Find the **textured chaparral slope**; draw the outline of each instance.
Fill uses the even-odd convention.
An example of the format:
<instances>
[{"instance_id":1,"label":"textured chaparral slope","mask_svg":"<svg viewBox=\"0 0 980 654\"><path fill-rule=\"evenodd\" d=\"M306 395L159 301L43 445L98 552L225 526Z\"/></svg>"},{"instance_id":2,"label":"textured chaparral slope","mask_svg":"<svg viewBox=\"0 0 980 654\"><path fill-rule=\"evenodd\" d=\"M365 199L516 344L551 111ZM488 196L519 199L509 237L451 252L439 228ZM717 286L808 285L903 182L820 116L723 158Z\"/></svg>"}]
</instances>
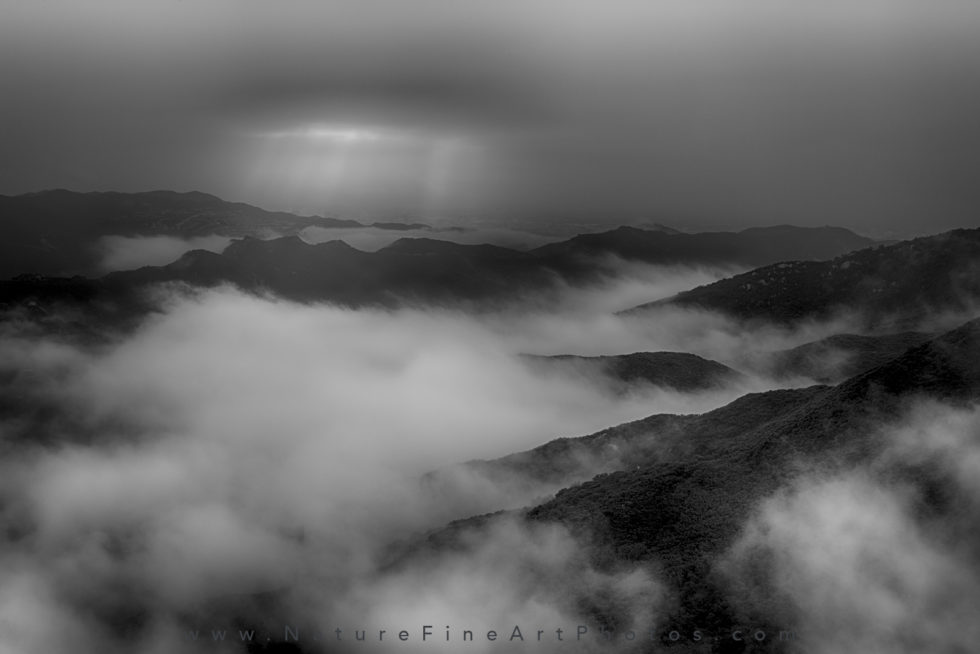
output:
<instances>
[{"instance_id":1,"label":"textured chaparral slope","mask_svg":"<svg viewBox=\"0 0 980 654\"><path fill-rule=\"evenodd\" d=\"M515 514L532 523L560 523L576 533L593 534L599 545L594 556L609 563L646 562L654 566L670 588L676 601L668 616L651 614L650 619L686 629L723 629L742 622L775 628L770 616L739 607L732 600L730 582L717 574L717 562L733 544L759 504L808 470L861 465L874 459L887 444L882 430L915 399L927 398L968 407L980 400L980 320L974 320L834 387L820 386L747 395L724 407L701 415L656 415L579 438L556 440L534 449L492 461L467 463L469 469L499 483L522 484L539 492L565 485L554 497ZM922 495L931 520L956 510L957 500L936 471L914 465L891 470ZM471 521L459 521L409 548L406 560L446 547L459 547L466 530L483 529L500 516L482 516ZM445 482L444 471L428 475L426 482L436 486ZM602 620L603 609L591 616ZM599 472L592 480L576 483Z\"/></svg>"},{"instance_id":2,"label":"textured chaparral slope","mask_svg":"<svg viewBox=\"0 0 980 654\"><path fill-rule=\"evenodd\" d=\"M935 334L920 332L902 332L893 334L874 335L860 334L838 334L786 350L773 353L766 365L769 373L779 378L801 377L810 378L823 383L836 383L881 365L899 356L909 349L930 340Z\"/></svg>"},{"instance_id":3,"label":"textured chaparral slope","mask_svg":"<svg viewBox=\"0 0 980 654\"><path fill-rule=\"evenodd\" d=\"M720 311L739 319L777 321L786 323L829 318L839 314L859 313L869 325L899 327L914 325L936 313L969 311L980 303L980 229L962 230L862 250L839 256L829 261L801 261L777 263L631 309L630 314L642 316L645 310L668 305Z\"/></svg>"}]
</instances>

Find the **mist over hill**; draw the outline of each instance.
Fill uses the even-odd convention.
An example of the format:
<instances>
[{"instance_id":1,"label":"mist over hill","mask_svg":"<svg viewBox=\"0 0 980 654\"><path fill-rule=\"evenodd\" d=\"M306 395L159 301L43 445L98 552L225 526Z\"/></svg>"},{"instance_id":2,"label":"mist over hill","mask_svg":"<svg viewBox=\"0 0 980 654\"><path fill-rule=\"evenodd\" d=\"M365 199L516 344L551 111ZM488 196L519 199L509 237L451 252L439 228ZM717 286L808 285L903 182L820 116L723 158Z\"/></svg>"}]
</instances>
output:
<instances>
[{"instance_id":1,"label":"mist over hill","mask_svg":"<svg viewBox=\"0 0 980 654\"><path fill-rule=\"evenodd\" d=\"M418 233L428 225L375 223L370 226L347 220L271 212L201 193L154 192L133 194L49 191L0 199L0 223L7 235L0 273L0 302L8 306L46 307L54 302L105 307L114 303L122 313L143 311L145 288L162 283L180 283L194 287L230 284L252 292L266 292L301 301L326 301L352 306L416 303L500 303L531 295L541 297L566 285L592 285L623 275L624 262L630 266L688 266L732 272L786 258L821 259L839 255L873 243L844 229L780 227L750 229L735 233L686 234L656 226L651 231L630 227L586 235L525 251L488 244L458 243L439 239L449 232L431 231L436 238L399 238L375 251L359 250L339 240L346 228L361 235L366 230ZM334 239L310 244L300 236L310 232ZM141 260L166 261L169 252L174 258L164 265L139 266Z\"/></svg>"},{"instance_id":2,"label":"mist over hill","mask_svg":"<svg viewBox=\"0 0 980 654\"><path fill-rule=\"evenodd\" d=\"M971 654L980 651L980 186L980 1L795 2L710 0L310 1L45 0L4 3L0 15L0 654Z\"/></svg>"},{"instance_id":3,"label":"mist over hill","mask_svg":"<svg viewBox=\"0 0 980 654\"><path fill-rule=\"evenodd\" d=\"M648 615L630 616L640 622L672 624L684 638L677 651L739 651L736 642L699 644L693 635L730 632L730 625L750 625L770 638L765 651L798 651L795 642L771 642L776 633L788 630L817 644L824 636L812 630L821 617L802 612L806 586L790 589L794 599L787 607L778 598L788 587L776 574L772 557L732 565L732 557L758 556L759 551L743 551L745 538L757 538L748 527L761 507L786 489L857 474L870 491L910 504L907 528L923 539L938 525L944 525L942 535L931 538L940 555L958 561L959 539L979 525L963 508L978 501L970 486L956 480L956 473L927 453L960 446L974 456L978 443L966 432L956 446L931 442L912 443L919 455L897 454L893 433L912 423L923 429L918 411L929 414L937 410L929 401L951 403L971 421L976 419L975 404L980 397L980 321L974 321L911 350L883 365L833 387L822 386L749 395L715 411L693 416L657 415L575 439L564 439L493 461L467 463L469 471L500 484L545 494L559 480L596 477L557 492L553 498L514 514L532 524L561 524L574 534L592 534L593 563L611 571L645 560L667 587L668 606L650 605ZM426 558L435 549L466 546L469 531L486 533L491 523L508 519L504 515L459 522L410 549L408 556ZM866 551L867 565L883 565L889 575L905 572L892 567L895 553L907 545L882 545ZM594 620L623 630L613 602L594 605ZM970 597L979 597L976 550L963 561ZM871 579L874 593L893 593L893 602L903 602L907 588L888 588L888 577ZM833 634L833 643L882 637L881 625L872 625L867 633ZM907 647L917 636L902 633L883 636L896 647ZM428 484L453 486L453 470L429 476ZM922 611L943 611L939 599L922 598ZM941 649L965 642L964 634L937 641ZM827 614L836 607L810 605L811 610ZM919 604L906 608L915 617ZM663 634L657 645L671 643ZM962 603L955 614L965 616Z\"/></svg>"},{"instance_id":4,"label":"mist over hill","mask_svg":"<svg viewBox=\"0 0 980 654\"><path fill-rule=\"evenodd\" d=\"M768 364L773 374L779 377L799 376L818 380L824 383L835 383L874 368L895 358L909 349L930 340L935 334L921 332L904 332L893 334L874 335L860 334L838 334L773 354Z\"/></svg>"},{"instance_id":5,"label":"mist over hill","mask_svg":"<svg viewBox=\"0 0 980 654\"><path fill-rule=\"evenodd\" d=\"M679 294L672 298L638 306L632 311L637 314L667 304L685 307L698 307L721 312L743 320L755 319L791 323L807 320L826 320L838 313L859 313L865 326L881 329L914 329L915 324L928 322L928 317L942 317L943 313L963 314L976 310L980 296L980 229L955 231L852 252L827 261L801 261L777 263Z\"/></svg>"},{"instance_id":6,"label":"mist over hill","mask_svg":"<svg viewBox=\"0 0 980 654\"><path fill-rule=\"evenodd\" d=\"M106 253L116 256L107 263L115 269L126 260L121 254L124 248L178 253L205 243L220 251L231 238L249 237L267 239L319 230L343 239L344 230L442 233L443 238L452 235L423 222L374 221L369 223L331 217L296 215L280 211L269 211L239 202L228 202L208 193L160 191L138 193L96 192L82 193L64 190L50 190L16 196L0 196L0 226L5 236L0 248L0 279L26 273L52 276L81 274L90 276L107 266ZM594 256L606 254L658 263L718 263L760 265L770 262L771 252L784 251L787 258L827 258L873 243L844 229L802 230L790 227L749 230L735 234L686 235L655 224L650 230L623 228L602 234L578 236L566 243L540 249L539 254L549 258L574 254Z\"/></svg>"}]
</instances>

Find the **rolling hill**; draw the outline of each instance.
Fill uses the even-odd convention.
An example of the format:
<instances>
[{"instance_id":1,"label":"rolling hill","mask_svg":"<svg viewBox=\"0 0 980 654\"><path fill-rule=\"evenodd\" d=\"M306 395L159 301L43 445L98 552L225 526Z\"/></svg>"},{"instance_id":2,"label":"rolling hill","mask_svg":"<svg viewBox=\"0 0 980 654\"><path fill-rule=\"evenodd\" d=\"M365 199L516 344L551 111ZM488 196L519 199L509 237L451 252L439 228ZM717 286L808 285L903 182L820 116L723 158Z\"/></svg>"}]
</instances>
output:
<instances>
[{"instance_id":1,"label":"rolling hill","mask_svg":"<svg viewBox=\"0 0 980 654\"><path fill-rule=\"evenodd\" d=\"M266 210L240 202L230 202L202 192L155 191L138 193L98 192L81 193L65 190L51 190L15 196L0 196L0 229L6 238L0 243L0 280L27 273L51 276L98 273L103 237L168 236L183 239L212 236L269 238L294 235L308 227L348 228L367 227L384 230L430 229L429 224L378 221L368 224L350 220ZM569 274L581 266L580 258L608 255L654 263L760 265L773 262L773 252L783 252L794 258L826 258L869 245L873 242L841 228L763 228L741 232L691 235L656 227L650 230L626 227L602 233L579 236L569 241L537 249L535 257Z\"/></svg>"},{"instance_id":2,"label":"rolling hill","mask_svg":"<svg viewBox=\"0 0 980 654\"><path fill-rule=\"evenodd\" d=\"M944 313L968 313L980 304L980 229L961 230L860 250L825 261L798 261L773 264L684 292L670 298L638 306L624 313L641 316L646 310L669 306L698 308L722 312L742 320L767 320L791 324L806 320L826 319L841 315L857 315L868 328L912 329L926 319Z\"/></svg>"},{"instance_id":3,"label":"rolling hill","mask_svg":"<svg viewBox=\"0 0 980 654\"><path fill-rule=\"evenodd\" d=\"M922 344L936 335L923 332L903 332L894 334L873 335L859 334L838 334L786 350L775 352L767 363L767 372L778 378L807 377L822 383L836 383L881 365L897 357L910 348Z\"/></svg>"},{"instance_id":4,"label":"rolling hill","mask_svg":"<svg viewBox=\"0 0 980 654\"><path fill-rule=\"evenodd\" d=\"M632 562L652 566L668 585L675 601L668 615L646 616L685 631L723 629L735 623L774 627L770 606L739 606L735 600L738 590L717 571L716 563L732 545L760 502L808 471L868 465L887 444L886 426L901 417L914 398L929 398L970 407L980 401L980 321L976 320L910 349L894 359L832 387L821 386L748 395L707 414L687 416L656 415L575 439L558 439L535 449L490 461L465 464L473 471L506 484L523 483L540 491L566 483L553 497L518 511L459 521L407 548L403 565L445 546L459 547L467 530L480 531L507 515L532 523L558 523L578 534L592 534L597 546L593 554L596 564L614 567ZM933 520L950 513L960 516L960 501L941 470L919 465L900 465L877 472L917 489L915 496L925 509L923 520ZM593 607L592 620L613 619L609 607ZM729 644L716 644L711 651L742 651ZM440 473L432 473L426 483L438 483Z\"/></svg>"}]
</instances>

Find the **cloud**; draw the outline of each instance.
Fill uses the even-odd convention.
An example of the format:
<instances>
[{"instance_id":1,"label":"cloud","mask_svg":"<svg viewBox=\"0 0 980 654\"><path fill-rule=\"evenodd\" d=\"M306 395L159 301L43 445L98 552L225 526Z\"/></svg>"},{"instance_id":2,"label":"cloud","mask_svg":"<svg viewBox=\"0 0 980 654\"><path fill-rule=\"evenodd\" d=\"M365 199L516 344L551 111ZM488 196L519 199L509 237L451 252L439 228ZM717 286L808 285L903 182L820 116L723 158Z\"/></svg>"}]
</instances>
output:
<instances>
[{"instance_id":1,"label":"cloud","mask_svg":"<svg viewBox=\"0 0 980 654\"><path fill-rule=\"evenodd\" d=\"M392 547L472 513L523 507L555 489L518 483L490 486L479 475L455 480L454 493L433 494L419 482L422 474L466 460L498 457L560 437L577 436L655 413L700 413L722 405L749 391L773 387L763 375L711 392L688 394L647 386L617 396L596 380L541 375L523 362L520 353L618 354L642 350L690 351L727 362L733 353L783 346L837 326L817 324L798 332L762 328L754 334L723 318L702 312L672 311L638 320L609 312L716 278L723 270L656 267L610 262L611 278L583 289L568 287L473 315L450 309L351 310L328 305L303 305L228 289L164 292L161 309L132 331L84 345L10 321L0 326L0 378L13 393L0 417L0 437L5 454L0 467L0 621L14 625L9 633L19 652L51 651L63 633L82 651L172 651L186 628L210 628L210 622L293 620L352 603L366 621L393 621L399 607L431 613L431 620L461 624L470 612L502 625L515 620L562 625L598 610L570 600L592 587L611 589L595 601L622 607L623 616L660 600L654 571L585 566L591 551L587 535L501 524L466 544L467 551L423 566L383 571ZM494 589L493 600L476 593L469 604L462 597L467 587ZM261 597L271 597L275 612L261 609ZM554 566L543 561L552 550L561 553ZM562 565L582 578L561 579Z\"/></svg>"},{"instance_id":2,"label":"cloud","mask_svg":"<svg viewBox=\"0 0 980 654\"><path fill-rule=\"evenodd\" d=\"M216 235L197 237L186 239L162 235L158 236L126 237L122 236L105 236L100 239L98 247L103 252L99 268L104 272L133 269L145 266L161 266L171 263L187 252L198 248L219 253L233 240L229 237Z\"/></svg>"},{"instance_id":3,"label":"cloud","mask_svg":"<svg viewBox=\"0 0 980 654\"><path fill-rule=\"evenodd\" d=\"M663 588L648 568L638 567L602 570L595 567L587 534L573 535L559 525L528 525L508 516L456 536L462 542L455 551L383 576L356 589L326 613L347 624L410 625L414 633L408 652L432 648L442 651L459 651L461 647L474 652L526 649L545 652L562 651L571 645L585 652L601 651L606 644L600 634L599 620L615 621L618 634L633 629L640 641L648 640L655 616L665 603ZM426 644L418 643L418 627L434 623L436 636ZM461 646L464 628L474 631L473 641ZM486 636L489 629L498 632L500 642L489 641Z\"/></svg>"},{"instance_id":4,"label":"cloud","mask_svg":"<svg viewBox=\"0 0 980 654\"><path fill-rule=\"evenodd\" d=\"M968 3L863 0L857 3L685 2L504 2L477 9L421 0L410 5L382 0L364 8L341 2L294 3L284 12L258 2L164 3L140 11L119 1L18 8L0 28L0 74L12 84L0 120L26 127L11 135L3 153L5 194L68 186L84 189L198 188L264 206L328 211L425 212L436 208L455 215L536 221L579 216L612 223L640 217L705 226L792 222L820 225L829 217L865 230L920 231L940 228L922 216L941 216L946 225L973 225L977 191L962 171L976 168L976 8ZM254 134L308 132L320 125L364 132L390 131L422 134L422 147L405 149L369 142L271 148ZM472 143L456 153L444 144Z\"/></svg>"},{"instance_id":5,"label":"cloud","mask_svg":"<svg viewBox=\"0 0 980 654\"><path fill-rule=\"evenodd\" d=\"M739 389L690 396L653 389L618 398L583 380L547 378L535 375L517 356L540 316L526 311L474 317L450 310L350 310L329 306L307 306L218 289L170 296L163 309L126 337L87 347L22 331L9 322L0 352L5 377L17 386L19 403L0 423L6 455L0 469L2 541L0 620L13 625L9 638L24 653L47 651L69 636L78 651L165 650L174 634L211 616L256 616L249 597L290 589L280 606L295 606L290 597L312 593L326 606L356 587L377 589L377 605L364 619L389 619L418 577L379 578L376 567L391 544L468 515L477 503L486 510L518 505L530 496L431 496L419 484L422 473L468 459L496 457L562 436L580 435L658 411L703 410L732 399ZM550 532L517 533L514 527L502 527L473 557L472 584L494 581L500 610L515 596L530 620L571 622L574 611L549 605L564 598L554 585L562 561L576 561L576 542ZM574 587L583 592L593 581L645 594L642 572L590 572ZM536 568L556 546L569 557L549 568L544 589L518 584L526 567ZM461 620L468 605L439 603L440 590L426 592L431 613L453 610L445 619ZM503 577L498 572L506 553L525 546L528 560ZM500 611L486 618L500 622L520 616ZM450 561L450 569L464 569L465 558ZM453 585L454 576L439 576L440 583Z\"/></svg>"},{"instance_id":6,"label":"cloud","mask_svg":"<svg viewBox=\"0 0 980 654\"><path fill-rule=\"evenodd\" d=\"M884 464L934 465L944 472L952 482L964 491L965 497L980 503L980 409L965 410L936 402L920 401L910 408L908 420L897 428L888 429L885 434L888 446L884 456Z\"/></svg>"},{"instance_id":7,"label":"cloud","mask_svg":"<svg viewBox=\"0 0 980 654\"><path fill-rule=\"evenodd\" d=\"M872 462L832 472L807 474L760 504L756 515L721 565L733 580L733 592L745 607L795 625L800 645L813 652L865 651L872 652L968 651L980 636L973 614L980 599L980 562L973 540L977 529L976 504L980 497L975 479L980 452L978 410L966 410L929 403L915 407L900 423L883 428L884 450ZM934 498L936 494L950 498L952 506Z\"/></svg>"}]
</instances>

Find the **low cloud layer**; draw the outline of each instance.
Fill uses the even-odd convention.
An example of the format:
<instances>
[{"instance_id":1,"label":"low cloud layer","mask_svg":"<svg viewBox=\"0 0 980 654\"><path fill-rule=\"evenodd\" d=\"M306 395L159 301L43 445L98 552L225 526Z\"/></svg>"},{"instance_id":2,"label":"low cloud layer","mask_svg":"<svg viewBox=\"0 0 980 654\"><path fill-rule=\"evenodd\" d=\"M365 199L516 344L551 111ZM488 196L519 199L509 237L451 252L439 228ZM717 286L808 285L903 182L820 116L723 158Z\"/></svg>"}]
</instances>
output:
<instances>
[{"instance_id":1,"label":"low cloud layer","mask_svg":"<svg viewBox=\"0 0 980 654\"><path fill-rule=\"evenodd\" d=\"M516 485L490 490L480 477L460 481L455 494L434 495L420 483L421 474L467 460L498 457L560 437L577 436L655 413L699 413L723 405L746 392L771 388L774 382L756 374L721 389L690 394L649 386L618 395L597 380L537 374L520 354L618 354L644 350L689 351L727 363L833 331L839 324L746 333L724 318L702 312L672 311L642 318L618 316L610 312L716 279L722 270L618 265L623 277L586 289L560 288L552 296L475 316L448 309L351 310L325 305L303 305L221 289L168 295L161 312L124 337L85 347L6 322L0 348L1 380L10 394L0 418L0 442L6 454L0 466L0 619L9 651L30 654L56 650L70 641L78 652L171 651L184 647L187 629L232 628L235 617L314 623L340 618L351 628L398 628L396 615L459 629L563 628L599 610L574 599L606 587L597 603L617 607L622 629L663 600L655 569L598 569L589 562L589 535L524 529L504 520L454 554L426 566L380 571L397 549L427 531L479 512L520 508L551 489ZM259 626L280 639L282 624ZM267 595L277 611L256 608Z\"/></svg>"},{"instance_id":2,"label":"low cloud layer","mask_svg":"<svg viewBox=\"0 0 980 654\"><path fill-rule=\"evenodd\" d=\"M980 557L976 547L978 487L976 481L980 456L980 412L930 403L916 406L901 424L884 430L884 452L868 465L802 477L790 487L762 503L725 564L741 601L795 626L803 652L968 652L980 637L974 614L980 599Z\"/></svg>"},{"instance_id":3,"label":"low cloud layer","mask_svg":"<svg viewBox=\"0 0 980 654\"><path fill-rule=\"evenodd\" d=\"M587 381L536 376L516 355L542 335L541 316L529 314L475 318L451 311L355 311L326 306L304 306L220 289L171 298L164 311L120 341L88 348L20 332L9 322L0 354L8 387L18 393L15 408L0 424L5 455L0 485L4 534L0 564L0 622L6 625L4 645L26 654L57 649L70 639L77 651L169 651L177 634L229 598L283 590L313 598L325 610L345 605L354 580L377 596L357 595L366 620L388 620L420 577L369 580L388 545L470 514L474 497L434 497L422 491L420 474L463 460L499 456L562 436L580 435L656 412L702 411L733 399L741 388L690 396L653 387L625 397L607 393ZM496 625L527 617L557 627L573 620L575 607L550 607L563 596L550 577L539 591L515 583L556 547L574 559L578 541L557 533L521 533L513 525L501 527L473 557L472 585L495 579L500 612L485 617ZM425 594L432 621L463 621L463 614L489 608L485 602L445 604L439 584ZM656 584L629 573L592 572L575 583L580 590L595 582L656 594ZM507 576L497 574L505 552L515 550L530 556ZM522 497L482 497L486 510L520 504ZM514 614L502 610L511 597L524 598ZM439 583L452 585L464 577L442 574ZM603 337L586 330L583 340ZM448 568L463 569L463 557Z\"/></svg>"},{"instance_id":4,"label":"low cloud layer","mask_svg":"<svg viewBox=\"0 0 980 654\"><path fill-rule=\"evenodd\" d=\"M615 621L618 636L632 630L639 641L649 640L649 630L665 601L663 588L649 569L638 567L603 570L595 568L587 535L574 536L558 525L527 525L504 517L483 528L461 533L457 550L398 572L387 574L358 587L338 601L327 605L337 621L349 625L412 626L412 641L406 651L523 651L560 652L571 646L583 652L601 651L604 643L600 625ZM418 625L435 624L434 635L422 644ZM472 630L472 641L464 640L463 630ZM378 641L378 634L371 632L369 640ZM606 613L598 615L600 606Z\"/></svg>"},{"instance_id":5,"label":"low cloud layer","mask_svg":"<svg viewBox=\"0 0 980 654\"><path fill-rule=\"evenodd\" d=\"M106 236L100 239L99 248L102 252L100 266L101 272L108 272L134 269L145 266L162 266L172 262L191 250L202 249L218 253L222 252L232 240L230 237L215 235L185 239L160 235L156 236L128 237L122 236Z\"/></svg>"}]
</instances>

